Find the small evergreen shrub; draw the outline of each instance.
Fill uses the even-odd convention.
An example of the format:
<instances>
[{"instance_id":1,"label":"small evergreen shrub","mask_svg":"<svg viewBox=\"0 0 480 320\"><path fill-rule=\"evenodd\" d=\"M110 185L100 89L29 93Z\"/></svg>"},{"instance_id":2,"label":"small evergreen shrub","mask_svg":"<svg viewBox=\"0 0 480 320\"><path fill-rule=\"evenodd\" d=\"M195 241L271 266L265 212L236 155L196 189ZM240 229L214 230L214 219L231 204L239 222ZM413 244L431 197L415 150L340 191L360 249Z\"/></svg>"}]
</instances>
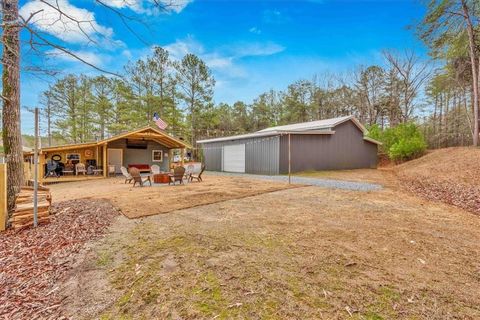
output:
<instances>
[{"instance_id":1,"label":"small evergreen shrub","mask_svg":"<svg viewBox=\"0 0 480 320\"><path fill-rule=\"evenodd\" d=\"M390 159L396 161L404 161L413 159L419 157L425 152L427 145L422 133L416 124L412 123L405 123L394 127L383 130L377 125L370 126L368 136L383 143L380 149L382 153L387 154Z\"/></svg>"}]
</instances>

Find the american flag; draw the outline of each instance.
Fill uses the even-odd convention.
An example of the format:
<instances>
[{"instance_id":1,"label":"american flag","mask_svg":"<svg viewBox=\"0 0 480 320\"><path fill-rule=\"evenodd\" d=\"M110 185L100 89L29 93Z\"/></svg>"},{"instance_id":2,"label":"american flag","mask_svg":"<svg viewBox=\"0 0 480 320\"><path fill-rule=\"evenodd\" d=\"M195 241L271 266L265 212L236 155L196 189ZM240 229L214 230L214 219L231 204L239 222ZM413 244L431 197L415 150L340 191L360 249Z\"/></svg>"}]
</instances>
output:
<instances>
[{"instance_id":1,"label":"american flag","mask_svg":"<svg viewBox=\"0 0 480 320\"><path fill-rule=\"evenodd\" d=\"M167 127L168 126L166 122L164 121L159 117L157 112L155 112L153 116L153 119L156 124L161 130L165 130Z\"/></svg>"}]
</instances>

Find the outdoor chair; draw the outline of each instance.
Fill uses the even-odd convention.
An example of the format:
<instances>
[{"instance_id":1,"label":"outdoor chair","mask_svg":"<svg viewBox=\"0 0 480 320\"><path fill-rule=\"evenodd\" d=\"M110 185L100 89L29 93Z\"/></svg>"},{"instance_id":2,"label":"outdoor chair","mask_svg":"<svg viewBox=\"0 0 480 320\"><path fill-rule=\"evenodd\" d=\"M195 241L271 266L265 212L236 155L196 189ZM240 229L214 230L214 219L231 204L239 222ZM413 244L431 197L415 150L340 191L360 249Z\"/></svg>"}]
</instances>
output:
<instances>
[{"instance_id":1,"label":"outdoor chair","mask_svg":"<svg viewBox=\"0 0 480 320\"><path fill-rule=\"evenodd\" d=\"M74 165L69 162L66 163L68 164L65 164L63 171L62 170L63 175L67 175L69 174L73 175L74 173Z\"/></svg>"},{"instance_id":2,"label":"outdoor chair","mask_svg":"<svg viewBox=\"0 0 480 320\"><path fill-rule=\"evenodd\" d=\"M201 168L201 170L199 174L198 175L194 174L193 173L190 177L190 181L193 181L194 179L198 181L198 182L202 182L203 181L202 179L202 175L206 168L206 166L204 163Z\"/></svg>"},{"instance_id":3,"label":"outdoor chair","mask_svg":"<svg viewBox=\"0 0 480 320\"><path fill-rule=\"evenodd\" d=\"M122 174L125 178L125 185L128 181L128 184L129 182L130 184L133 179L133 178L126 168L122 166L121 169Z\"/></svg>"},{"instance_id":4,"label":"outdoor chair","mask_svg":"<svg viewBox=\"0 0 480 320\"><path fill-rule=\"evenodd\" d=\"M108 165L108 176L115 176L116 174L116 169L115 165Z\"/></svg>"},{"instance_id":5,"label":"outdoor chair","mask_svg":"<svg viewBox=\"0 0 480 320\"><path fill-rule=\"evenodd\" d=\"M130 173L134 182L133 186L136 187L134 186L138 183L142 188L144 185L144 183L148 181L151 187L152 185L152 183L150 175L146 176L147 177L142 177L140 173L139 169L135 168L130 168Z\"/></svg>"},{"instance_id":6,"label":"outdoor chair","mask_svg":"<svg viewBox=\"0 0 480 320\"><path fill-rule=\"evenodd\" d=\"M58 173L56 172L58 165L58 164L56 161L50 160L47 163L46 169L46 173L44 178L46 178L50 176L58 177Z\"/></svg>"},{"instance_id":7,"label":"outdoor chair","mask_svg":"<svg viewBox=\"0 0 480 320\"><path fill-rule=\"evenodd\" d=\"M194 172L194 166L191 164L187 166L185 171L184 178L187 183L190 181L191 181L191 177Z\"/></svg>"},{"instance_id":8,"label":"outdoor chair","mask_svg":"<svg viewBox=\"0 0 480 320\"><path fill-rule=\"evenodd\" d=\"M150 168L152 173L155 174L159 174L160 172L160 167L157 165L152 165Z\"/></svg>"},{"instance_id":9,"label":"outdoor chair","mask_svg":"<svg viewBox=\"0 0 480 320\"><path fill-rule=\"evenodd\" d=\"M172 183L175 185L176 182L179 181L181 185L182 183L183 185L183 181L185 173L185 168L181 166L179 166L175 168L173 174L170 174L170 178L169 185Z\"/></svg>"},{"instance_id":10,"label":"outdoor chair","mask_svg":"<svg viewBox=\"0 0 480 320\"><path fill-rule=\"evenodd\" d=\"M81 172L84 175L86 175L87 171L84 164L82 163L77 163L75 167L77 177Z\"/></svg>"}]
</instances>

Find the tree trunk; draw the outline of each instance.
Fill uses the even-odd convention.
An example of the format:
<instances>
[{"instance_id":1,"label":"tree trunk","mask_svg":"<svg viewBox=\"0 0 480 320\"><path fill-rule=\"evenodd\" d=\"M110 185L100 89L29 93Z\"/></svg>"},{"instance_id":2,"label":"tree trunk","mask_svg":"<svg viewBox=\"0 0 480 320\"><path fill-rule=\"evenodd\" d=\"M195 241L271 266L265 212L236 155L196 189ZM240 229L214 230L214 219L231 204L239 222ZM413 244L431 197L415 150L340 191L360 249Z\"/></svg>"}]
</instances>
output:
<instances>
[{"instance_id":1,"label":"tree trunk","mask_svg":"<svg viewBox=\"0 0 480 320\"><path fill-rule=\"evenodd\" d=\"M474 104L474 133L474 139L473 137L474 142L474 146L478 146L479 140L480 128L480 110L479 106L480 102L479 91L479 87L478 87L480 80L480 56L478 59L477 85L477 100L476 104Z\"/></svg>"},{"instance_id":2,"label":"tree trunk","mask_svg":"<svg viewBox=\"0 0 480 320\"><path fill-rule=\"evenodd\" d=\"M443 145L442 130L443 132L443 112L444 96L442 92L440 95L440 103L439 108L440 106L439 113L439 120L438 133L439 131L438 140L438 146L440 149Z\"/></svg>"},{"instance_id":3,"label":"tree trunk","mask_svg":"<svg viewBox=\"0 0 480 320\"><path fill-rule=\"evenodd\" d=\"M15 198L20 189L23 184L23 168L22 143L20 123L20 51L19 42L18 9L18 0L4 0L2 3L2 10L4 27L2 40L3 48L2 65L3 69L2 80L3 90L2 94L3 104L3 140L4 152L7 164L7 207L10 214L15 205Z\"/></svg>"},{"instance_id":4,"label":"tree trunk","mask_svg":"<svg viewBox=\"0 0 480 320\"><path fill-rule=\"evenodd\" d=\"M449 127L450 123L449 119L450 101L450 93L448 90L445 94L446 96L444 116L444 147L448 147L449 145L450 136L449 135Z\"/></svg>"},{"instance_id":5,"label":"tree trunk","mask_svg":"<svg viewBox=\"0 0 480 320\"><path fill-rule=\"evenodd\" d=\"M437 117L438 99L438 94L436 94L435 97L434 109L433 120L433 136L432 143L435 149L437 146L437 134L436 136L437 130Z\"/></svg>"},{"instance_id":6,"label":"tree trunk","mask_svg":"<svg viewBox=\"0 0 480 320\"><path fill-rule=\"evenodd\" d=\"M469 52L471 64L472 72L473 84L473 111L474 115L473 120L474 123L473 128L473 145L478 147L479 129L479 89L478 84L479 78L477 66L476 48L475 35L475 29L471 20L469 10L466 1L462 0L462 7L466 22L469 42Z\"/></svg>"}]
</instances>

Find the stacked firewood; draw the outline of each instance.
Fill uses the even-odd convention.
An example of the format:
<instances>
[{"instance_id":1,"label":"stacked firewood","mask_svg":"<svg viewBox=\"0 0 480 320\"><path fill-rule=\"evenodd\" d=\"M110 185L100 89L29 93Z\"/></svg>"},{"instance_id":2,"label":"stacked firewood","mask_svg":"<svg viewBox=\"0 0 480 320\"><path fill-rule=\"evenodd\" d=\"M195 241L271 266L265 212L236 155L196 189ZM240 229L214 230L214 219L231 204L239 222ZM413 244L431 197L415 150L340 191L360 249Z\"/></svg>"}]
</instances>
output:
<instances>
[{"instance_id":1,"label":"stacked firewood","mask_svg":"<svg viewBox=\"0 0 480 320\"><path fill-rule=\"evenodd\" d=\"M11 224L14 229L19 229L33 225L34 217L34 192L33 187L22 187L21 191L16 198L16 206L11 219ZM51 198L50 189L39 185L38 190L38 201L38 223L45 223L49 221L50 208L51 204Z\"/></svg>"}]
</instances>

